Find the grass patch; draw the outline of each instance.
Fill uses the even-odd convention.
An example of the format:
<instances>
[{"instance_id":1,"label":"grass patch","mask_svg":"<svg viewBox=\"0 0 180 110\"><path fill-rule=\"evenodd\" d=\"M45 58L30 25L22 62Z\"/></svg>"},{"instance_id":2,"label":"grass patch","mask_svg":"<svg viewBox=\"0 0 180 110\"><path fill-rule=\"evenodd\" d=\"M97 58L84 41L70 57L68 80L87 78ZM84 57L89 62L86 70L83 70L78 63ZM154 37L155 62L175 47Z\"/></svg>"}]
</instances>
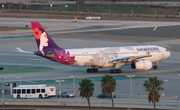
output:
<instances>
[{"instance_id":1,"label":"grass patch","mask_svg":"<svg viewBox=\"0 0 180 110\"><path fill-rule=\"evenodd\" d=\"M5 74L20 74L24 73L22 74L26 73L30 73L45 72L51 71L54 69L52 68L37 66L23 66L9 65L0 65L5 68L3 69L5 70L0 71L0 75Z\"/></svg>"},{"instance_id":2,"label":"grass patch","mask_svg":"<svg viewBox=\"0 0 180 110\"><path fill-rule=\"evenodd\" d=\"M31 80L21 81L21 83L25 85L26 83L27 85L34 84L56 84L58 83L54 81L57 79L52 79L54 80ZM118 81L119 80L129 80L129 78L125 76L121 75L116 75L112 77L116 78L114 79ZM93 82L100 82L100 81L102 78L102 76L97 76L99 77L89 77L89 79ZM61 83L63 84L66 84L73 83L73 79L72 78L68 78L66 79L60 79L65 81ZM149 77L141 76L135 76L137 77L133 77L132 80L144 78L144 79ZM84 78L75 78L75 82L77 83L82 81L81 80ZM14 83L19 83L19 81L14 81Z\"/></svg>"},{"instance_id":3,"label":"grass patch","mask_svg":"<svg viewBox=\"0 0 180 110\"><path fill-rule=\"evenodd\" d=\"M32 36L34 35L21 35L23 36L17 35L19 36L4 36L0 37L0 41L2 39L10 39L23 38L34 38Z\"/></svg>"},{"instance_id":4,"label":"grass patch","mask_svg":"<svg viewBox=\"0 0 180 110\"><path fill-rule=\"evenodd\" d=\"M30 29L31 28L25 27L17 27L5 26L0 26L0 31L15 30L21 29L20 30Z\"/></svg>"}]
</instances>

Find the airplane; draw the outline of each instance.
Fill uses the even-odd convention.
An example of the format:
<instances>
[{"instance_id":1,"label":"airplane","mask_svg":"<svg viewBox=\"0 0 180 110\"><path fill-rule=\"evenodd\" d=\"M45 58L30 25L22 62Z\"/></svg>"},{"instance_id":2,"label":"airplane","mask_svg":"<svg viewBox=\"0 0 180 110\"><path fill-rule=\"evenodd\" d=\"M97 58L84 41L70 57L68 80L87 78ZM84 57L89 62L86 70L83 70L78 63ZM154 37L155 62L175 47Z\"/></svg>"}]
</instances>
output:
<instances>
[{"instance_id":1,"label":"airplane","mask_svg":"<svg viewBox=\"0 0 180 110\"><path fill-rule=\"evenodd\" d=\"M63 48L58 46L49 35L41 25L39 22L31 22L33 33L37 44L38 50L39 51L34 52L34 54L41 57L46 58L52 61L67 65L76 66L86 67L90 67L91 68L87 68L87 73L97 73L99 68L114 68L109 70L110 73L120 73L122 72L120 68L121 67L129 63L130 63L132 69L141 70L150 70L151 68L156 69L158 69L158 62L159 62L168 58L172 54L165 48L160 46L152 45L134 46L114 47L94 48L89 48L69 49L65 49ZM19 49L19 52L30 53L27 51L23 51L22 49L18 48L17 47L17 52Z\"/></svg>"}]
</instances>

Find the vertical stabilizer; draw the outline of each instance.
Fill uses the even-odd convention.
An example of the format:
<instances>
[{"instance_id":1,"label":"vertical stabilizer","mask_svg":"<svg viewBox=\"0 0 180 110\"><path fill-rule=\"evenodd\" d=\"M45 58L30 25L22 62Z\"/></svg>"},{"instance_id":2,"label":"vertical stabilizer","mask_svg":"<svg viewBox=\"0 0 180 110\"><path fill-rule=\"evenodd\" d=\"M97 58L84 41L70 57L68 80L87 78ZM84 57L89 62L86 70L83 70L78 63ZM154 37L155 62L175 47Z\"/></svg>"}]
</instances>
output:
<instances>
[{"instance_id":1,"label":"vertical stabilizer","mask_svg":"<svg viewBox=\"0 0 180 110\"><path fill-rule=\"evenodd\" d=\"M59 48L51 38L49 35L41 25L39 22L31 22L33 32L37 45L39 51L43 51L51 49Z\"/></svg>"},{"instance_id":2,"label":"vertical stabilizer","mask_svg":"<svg viewBox=\"0 0 180 110\"><path fill-rule=\"evenodd\" d=\"M39 51L34 52L34 54L40 56L50 59L50 60L64 64L69 64L67 65L74 64L76 62L75 57L76 56L72 56L71 57L70 52L69 52L62 48L56 45L55 43L48 34L45 30L41 25L39 22L31 22L32 27L34 36L37 43L37 46Z\"/></svg>"}]
</instances>

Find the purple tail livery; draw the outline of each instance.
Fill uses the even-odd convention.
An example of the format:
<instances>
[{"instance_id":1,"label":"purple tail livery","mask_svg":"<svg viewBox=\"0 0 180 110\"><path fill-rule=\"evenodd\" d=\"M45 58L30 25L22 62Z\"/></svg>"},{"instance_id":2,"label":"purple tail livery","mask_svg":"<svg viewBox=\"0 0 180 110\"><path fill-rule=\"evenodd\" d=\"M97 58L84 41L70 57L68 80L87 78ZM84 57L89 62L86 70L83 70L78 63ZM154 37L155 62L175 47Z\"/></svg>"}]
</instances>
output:
<instances>
[{"instance_id":1,"label":"purple tail livery","mask_svg":"<svg viewBox=\"0 0 180 110\"><path fill-rule=\"evenodd\" d=\"M34 54L54 61L57 62L64 64L72 64L76 62L75 60L75 56L70 56L70 53L64 49L60 47L53 41L49 35L41 25L39 22L31 22L32 27L34 36L36 41L37 45L39 51L34 52Z\"/></svg>"}]
</instances>

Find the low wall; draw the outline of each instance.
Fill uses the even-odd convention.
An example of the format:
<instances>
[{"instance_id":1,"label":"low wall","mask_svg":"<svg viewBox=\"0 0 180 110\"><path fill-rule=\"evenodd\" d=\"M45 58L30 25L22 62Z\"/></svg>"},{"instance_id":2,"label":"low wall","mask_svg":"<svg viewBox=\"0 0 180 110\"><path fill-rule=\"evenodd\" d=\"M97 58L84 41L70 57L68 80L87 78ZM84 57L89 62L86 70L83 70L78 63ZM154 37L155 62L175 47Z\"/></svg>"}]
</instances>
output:
<instances>
[{"instance_id":1,"label":"low wall","mask_svg":"<svg viewBox=\"0 0 180 110\"><path fill-rule=\"evenodd\" d=\"M4 102L6 108L8 108L8 106L13 106L11 105L18 107L29 107L38 106L38 105L42 107L46 107L50 108L51 106L51 108L56 107L58 106L59 108L64 107L75 107L73 108L80 107L88 107L88 105L87 101L63 101L59 102L58 100L56 101L49 100L43 99L45 100L41 99L33 100L18 99L16 100L5 100L5 104ZM125 108L138 109L149 110L153 109L153 105L152 103L148 104L137 104L139 103L135 104L129 103L118 102L114 102L114 106L116 109ZM109 108L111 110L112 104L109 102L95 102L91 101L90 104L91 102L91 107L100 108ZM176 105L163 105L157 104L156 108L160 110L174 110L178 108ZM1 103L2 105L2 102ZM20 106L17 106L18 105Z\"/></svg>"}]
</instances>

